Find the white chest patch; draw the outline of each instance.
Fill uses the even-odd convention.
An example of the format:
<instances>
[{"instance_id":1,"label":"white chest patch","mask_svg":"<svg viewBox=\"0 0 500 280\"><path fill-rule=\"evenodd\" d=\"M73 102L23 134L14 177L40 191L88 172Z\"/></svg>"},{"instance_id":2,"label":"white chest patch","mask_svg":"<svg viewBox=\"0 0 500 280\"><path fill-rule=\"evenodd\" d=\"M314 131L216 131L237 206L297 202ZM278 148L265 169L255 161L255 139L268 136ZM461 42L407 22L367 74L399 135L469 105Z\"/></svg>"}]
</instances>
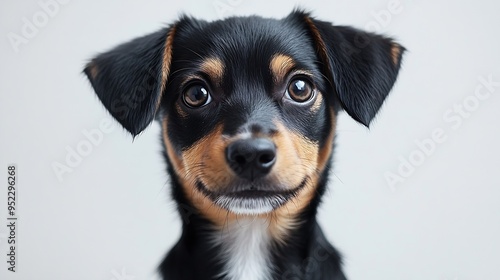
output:
<instances>
[{"instance_id":1,"label":"white chest patch","mask_svg":"<svg viewBox=\"0 0 500 280\"><path fill-rule=\"evenodd\" d=\"M270 253L271 239L269 232L269 222L263 219L249 218L243 218L225 227L222 233L220 231L215 237L216 244L221 246L223 253L222 260L224 264L224 270L222 274L226 280L267 280L271 279Z\"/></svg>"}]
</instances>

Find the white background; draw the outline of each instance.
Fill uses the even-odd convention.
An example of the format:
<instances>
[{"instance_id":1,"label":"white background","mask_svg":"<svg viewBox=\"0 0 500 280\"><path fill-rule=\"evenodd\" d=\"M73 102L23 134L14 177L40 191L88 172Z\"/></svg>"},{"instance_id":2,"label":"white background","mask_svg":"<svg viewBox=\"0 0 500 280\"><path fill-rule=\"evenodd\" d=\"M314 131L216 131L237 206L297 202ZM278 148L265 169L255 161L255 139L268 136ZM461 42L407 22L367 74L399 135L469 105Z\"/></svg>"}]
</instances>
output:
<instances>
[{"instance_id":1,"label":"white background","mask_svg":"<svg viewBox=\"0 0 500 280\"><path fill-rule=\"evenodd\" d=\"M112 119L96 97L81 71L88 58L120 43L153 31L176 19L181 11L210 21L232 15L258 15L281 18L297 5L309 9L320 19L363 28L368 26L395 38L408 48L398 82L369 131L343 113L340 117L334 166L334 176L320 210L320 222L329 239L344 255L346 273L349 279L412 280L500 280L500 137L499 126L500 86L496 85L488 97L478 100L473 93L489 93L481 86L480 77L500 82L500 5L498 1L455 1L401 0L396 14L388 11L391 0L363 1L260 1L238 0L194 1L65 1L43 23L43 7L36 1L1 1L0 9L0 280L52 279L93 280L152 279L156 267L180 234L180 221L170 196L161 150L159 126L156 122L134 141L113 121L114 131L104 134L103 138L81 162L59 180L53 169L54 162L65 164L68 152L87 140L82 132L98 129L101 122ZM7 272L7 165L15 162L18 169L18 244L16 273ZM447 139L422 158L416 143L430 137L435 129L441 129ZM407 168L404 180L391 188L385 177L388 171L398 175L398 167L407 159L416 163L411 174ZM444 119L443 114L459 115L448 112L465 101L470 110L455 123ZM27 22L37 23L27 38L22 32ZM15 47L9 39L14 33L26 39Z\"/></svg>"}]
</instances>

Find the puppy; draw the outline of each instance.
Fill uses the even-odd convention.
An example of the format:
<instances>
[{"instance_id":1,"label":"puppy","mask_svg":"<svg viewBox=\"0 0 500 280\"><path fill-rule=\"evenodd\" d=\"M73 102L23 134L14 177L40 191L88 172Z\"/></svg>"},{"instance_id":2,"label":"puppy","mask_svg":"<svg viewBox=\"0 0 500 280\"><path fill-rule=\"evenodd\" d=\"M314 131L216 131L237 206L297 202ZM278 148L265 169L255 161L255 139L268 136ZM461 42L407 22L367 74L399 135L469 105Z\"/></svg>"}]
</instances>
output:
<instances>
[{"instance_id":1,"label":"puppy","mask_svg":"<svg viewBox=\"0 0 500 280\"><path fill-rule=\"evenodd\" d=\"M236 17L210 22L183 16L176 22L154 33L138 38L97 56L89 62L84 71L101 101L115 119L135 137L145 129L155 118L161 123L165 157L171 181L171 190L183 222L182 235L159 267L164 279L217 279L240 280L293 279L345 279L339 254L326 239L316 221L316 212L327 183L334 143L337 114L342 110L367 127L385 100L397 77L404 48L389 38L318 20L303 11L297 10L280 20L257 17Z\"/></svg>"}]
</instances>

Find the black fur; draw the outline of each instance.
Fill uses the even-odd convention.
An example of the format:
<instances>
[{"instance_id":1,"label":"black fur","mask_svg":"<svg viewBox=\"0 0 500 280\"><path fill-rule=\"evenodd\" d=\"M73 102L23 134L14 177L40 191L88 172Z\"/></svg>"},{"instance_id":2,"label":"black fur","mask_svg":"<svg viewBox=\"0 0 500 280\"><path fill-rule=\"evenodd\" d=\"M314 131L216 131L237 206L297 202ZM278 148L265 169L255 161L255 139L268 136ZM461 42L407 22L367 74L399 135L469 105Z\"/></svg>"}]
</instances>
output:
<instances>
[{"instance_id":1,"label":"black fur","mask_svg":"<svg viewBox=\"0 0 500 280\"><path fill-rule=\"evenodd\" d=\"M176 151L181 152L212 131L217 124L222 124L226 135L235 135L245 126L254 126L269 134L276 128L268 120L278 118L291 130L297 132L321 147L334 144L326 140L334 121L328 111L333 107L335 115L342 108L358 122L368 126L383 103L397 77L404 48L385 37L317 20L302 11L294 11L286 18L278 20L255 17L235 17L210 23L185 16L169 27L122 45L93 59L84 70L101 101L114 117L134 136L146 128L156 116L168 118L168 138ZM328 163L318 182L316 195L299 217L301 225L290 234L285 245L274 243L272 253L273 279L346 279L341 270L340 255L327 241L316 221L316 212L327 183L330 164ZM212 246L208 239L211 232L211 222L203 217L186 197L168 157L165 153L172 184L172 192L182 218L183 232L179 241L170 252L160 267L164 279L216 279L221 272L220 248ZM306 106L293 105L282 99L283 85L274 84L269 68L270 59L275 54L285 54L293 58L299 68L312 72L312 83L323 95L324 101L319 109L313 112ZM182 79L195 74L212 94L214 101L200 109L189 108L182 101L181 94L187 88ZM223 82L218 85L199 71L199 63L207 57L217 57L225 63ZM169 72L164 92L160 90L166 36L175 28ZM187 112L187 116L178 114L176 106ZM393 48L397 48L397 60L394 64Z\"/></svg>"},{"instance_id":2,"label":"black fur","mask_svg":"<svg viewBox=\"0 0 500 280\"><path fill-rule=\"evenodd\" d=\"M112 115L116 119L134 136L144 130L153 120L156 110L156 104L161 95L160 86L162 59L166 37L169 29L164 28L156 32L121 45L110 51L102 54L93 59L84 70L98 96L106 108ZM98 74L93 78L91 70L94 66Z\"/></svg>"}]
</instances>

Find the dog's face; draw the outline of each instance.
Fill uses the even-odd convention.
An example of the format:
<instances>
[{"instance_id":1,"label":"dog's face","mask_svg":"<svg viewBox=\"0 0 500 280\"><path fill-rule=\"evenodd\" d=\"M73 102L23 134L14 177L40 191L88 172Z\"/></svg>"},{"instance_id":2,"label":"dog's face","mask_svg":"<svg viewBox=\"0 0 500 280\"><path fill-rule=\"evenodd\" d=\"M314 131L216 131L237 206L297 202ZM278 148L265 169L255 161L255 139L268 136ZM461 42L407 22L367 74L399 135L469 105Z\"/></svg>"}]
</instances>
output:
<instances>
[{"instance_id":1,"label":"dog's face","mask_svg":"<svg viewBox=\"0 0 500 280\"><path fill-rule=\"evenodd\" d=\"M163 140L172 174L181 189L177 191L206 218L217 224L239 215L274 215L292 218L304 210L323 191L317 189L324 184L333 146L337 110L344 109L359 122L368 125L385 99L397 76L403 48L389 39L346 27L333 26L329 23L318 21L301 12L295 12L280 21L256 17L233 18L209 23L185 17L167 28L125 44L94 59L85 70L100 99L116 119L135 136L147 126L156 115L163 128Z\"/></svg>"},{"instance_id":2,"label":"dog's face","mask_svg":"<svg viewBox=\"0 0 500 280\"><path fill-rule=\"evenodd\" d=\"M295 197L301 197L294 204L287 207L288 211L307 203L313 195L318 176L324 168L330 153L334 116L323 96L323 92L327 92L327 83L318 67L313 43L302 27L289 21L266 20L255 18L235 18L212 23L188 22L176 26L172 49L171 74L162 103L165 113L162 119L165 135L164 139L170 161L180 179L186 193L198 208L216 209L221 208L237 214L264 214L281 207ZM218 207L209 207L212 203Z\"/></svg>"}]
</instances>

